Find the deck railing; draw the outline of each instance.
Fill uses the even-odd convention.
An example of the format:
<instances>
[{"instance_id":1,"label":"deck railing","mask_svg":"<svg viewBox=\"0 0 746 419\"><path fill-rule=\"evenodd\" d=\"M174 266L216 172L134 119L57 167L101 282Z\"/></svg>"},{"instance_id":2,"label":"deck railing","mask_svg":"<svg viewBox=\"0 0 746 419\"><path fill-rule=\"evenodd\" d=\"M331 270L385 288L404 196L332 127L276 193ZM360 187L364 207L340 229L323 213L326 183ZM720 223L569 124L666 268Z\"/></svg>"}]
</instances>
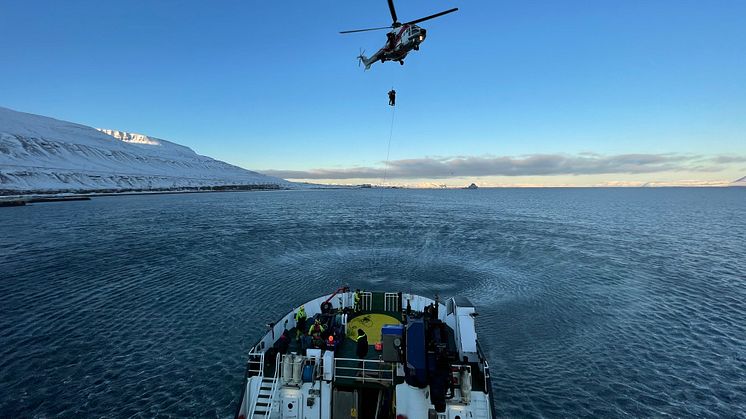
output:
<instances>
[{"instance_id":1,"label":"deck railing","mask_svg":"<svg viewBox=\"0 0 746 419\"><path fill-rule=\"evenodd\" d=\"M483 364L484 368L483 372L484 378L484 392L488 394L491 390L491 380L490 373L489 364L480 345L477 341L477 354L481 363Z\"/></svg>"},{"instance_id":2,"label":"deck railing","mask_svg":"<svg viewBox=\"0 0 746 419\"><path fill-rule=\"evenodd\" d=\"M394 365L380 360L363 360L351 358L334 358L334 380L345 379L371 383L377 383L387 385L394 383L395 372Z\"/></svg>"},{"instance_id":3,"label":"deck railing","mask_svg":"<svg viewBox=\"0 0 746 419\"><path fill-rule=\"evenodd\" d=\"M249 359L247 367L247 377L246 392L243 399L246 400L246 410L249 418L253 417L254 412L259 391L258 389L261 385L261 377L260 379L260 383L257 387L257 391L252 391L251 386L251 377L256 376L263 377L264 359L264 352L256 353L253 347L249 354Z\"/></svg>"},{"instance_id":4,"label":"deck railing","mask_svg":"<svg viewBox=\"0 0 746 419\"><path fill-rule=\"evenodd\" d=\"M247 376L259 375L263 375L264 371L264 352L256 352L253 348L249 353L247 365Z\"/></svg>"},{"instance_id":5,"label":"deck railing","mask_svg":"<svg viewBox=\"0 0 746 419\"><path fill-rule=\"evenodd\" d=\"M372 292L361 292L361 303L360 301L361 306L360 308L365 311L370 311L372 307Z\"/></svg>"},{"instance_id":6,"label":"deck railing","mask_svg":"<svg viewBox=\"0 0 746 419\"><path fill-rule=\"evenodd\" d=\"M280 379L281 361L281 357L277 355L275 362L275 370L273 378L272 386L270 392L270 398L269 402L270 406L269 408L271 409L274 399L279 387Z\"/></svg>"},{"instance_id":7,"label":"deck railing","mask_svg":"<svg viewBox=\"0 0 746 419\"><path fill-rule=\"evenodd\" d=\"M259 381L255 391L251 391L251 387L250 383L251 377L247 378L248 382L247 382L245 399L247 400L247 408L248 414L247 418L253 418L256 410L259 394L265 378L263 375L264 371L264 353L257 353L261 360L261 365L258 370L256 370ZM273 401L278 389L279 380L280 362L281 357L279 355L275 360L275 370L270 391L269 404L268 409L271 409Z\"/></svg>"},{"instance_id":8,"label":"deck railing","mask_svg":"<svg viewBox=\"0 0 746 419\"><path fill-rule=\"evenodd\" d=\"M386 292L384 295L384 310L390 312L399 312L399 293L392 293Z\"/></svg>"}]
</instances>

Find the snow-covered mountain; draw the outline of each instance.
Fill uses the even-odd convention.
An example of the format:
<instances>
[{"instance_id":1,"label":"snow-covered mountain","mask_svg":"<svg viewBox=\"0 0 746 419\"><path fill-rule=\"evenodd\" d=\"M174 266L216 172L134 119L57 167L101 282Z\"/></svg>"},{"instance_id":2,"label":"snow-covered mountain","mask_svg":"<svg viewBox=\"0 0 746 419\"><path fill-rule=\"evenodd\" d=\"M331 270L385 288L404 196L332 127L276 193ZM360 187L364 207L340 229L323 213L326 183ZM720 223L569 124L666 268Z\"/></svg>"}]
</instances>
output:
<instances>
[{"instance_id":1,"label":"snow-covered mountain","mask_svg":"<svg viewBox=\"0 0 746 419\"><path fill-rule=\"evenodd\" d=\"M41 116L19 112L0 107L0 194L58 192L111 191L187 189L236 186L241 187L294 187L293 183L240 168L221 161L197 154L189 148L167 141L138 134L95 128Z\"/></svg>"}]
</instances>

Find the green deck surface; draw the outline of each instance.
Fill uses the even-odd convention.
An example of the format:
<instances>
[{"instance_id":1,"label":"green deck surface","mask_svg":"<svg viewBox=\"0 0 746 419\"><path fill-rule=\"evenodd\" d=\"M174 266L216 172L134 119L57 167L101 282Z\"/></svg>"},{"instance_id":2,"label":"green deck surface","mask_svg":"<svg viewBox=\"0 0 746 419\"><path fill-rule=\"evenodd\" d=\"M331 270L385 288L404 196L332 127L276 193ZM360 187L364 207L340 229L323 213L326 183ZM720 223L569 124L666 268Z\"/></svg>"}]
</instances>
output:
<instances>
[{"instance_id":1,"label":"green deck surface","mask_svg":"<svg viewBox=\"0 0 746 419\"><path fill-rule=\"evenodd\" d=\"M357 388L361 387L372 388L386 387L390 385L372 381L368 381L358 377L336 377L334 385L345 387ZM347 335L335 352L335 358L358 359L356 352L357 343ZM368 333L369 347L365 360L379 360L383 351L375 351L375 343L380 339L380 332L374 337L370 327ZM372 310L349 315L348 326L353 323L354 318L374 314L382 314L392 317L399 323L401 322L401 313L384 312L383 310ZM479 370L477 363L471 363L473 378L473 391L484 391L484 376ZM294 327L289 330L291 340L288 353L302 354L299 342L296 338L297 329ZM379 372L374 370L366 371L366 377L371 379L380 378L391 378L394 374L389 370ZM448 347L450 351L456 351L455 334L451 328L447 326L448 336ZM374 294L372 307L376 308L376 303L383 304L383 295L378 300ZM349 361L351 365L339 364L337 366L354 366L359 368L358 361ZM395 378L396 383L402 382L402 378ZM350 374L355 374L354 370L346 370ZM273 370L273 366L266 365ZM348 329L348 333L353 334Z\"/></svg>"},{"instance_id":2,"label":"green deck surface","mask_svg":"<svg viewBox=\"0 0 746 419\"><path fill-rule=\"evenodd\" d=\"M335 358L350 358L357 359L356 348L357 350L357 342L347 336L342 342L335 352ZM370 360L378 360L383 351L375 351L375 344L380 338L380 333L374 337L369 331L368 337L369 345L369 349L365 359ZM401 319L401 314L381 311L366 311L358 314L352 315L348 318L348 325L354 318L364 316L370 314L384 314L393 318L400 323ZM296 338L297 328L294 327L289 330L291 341L289 348L288 353L301 353L299 342Z\"/></svg>"}]
</instances>

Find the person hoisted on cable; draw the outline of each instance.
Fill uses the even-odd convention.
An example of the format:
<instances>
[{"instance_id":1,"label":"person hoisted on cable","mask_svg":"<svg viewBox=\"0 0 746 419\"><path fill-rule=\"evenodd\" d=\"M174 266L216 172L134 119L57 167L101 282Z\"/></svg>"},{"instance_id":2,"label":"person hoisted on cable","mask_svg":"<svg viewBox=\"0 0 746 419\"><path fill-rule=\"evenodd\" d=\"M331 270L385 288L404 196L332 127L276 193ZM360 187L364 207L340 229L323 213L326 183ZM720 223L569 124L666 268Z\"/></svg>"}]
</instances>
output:
<instances>
[{"instance_id":1,"label":"person hoisted on cable","mask_svg":"<svg viewBox=\"0 0 746 419\"><path fill-rule=\"evenodd\" d=\"M388 92L389 101L389 105L391 106L395 106L396 92L393 88Z\"/></svg>"}]
</instances>

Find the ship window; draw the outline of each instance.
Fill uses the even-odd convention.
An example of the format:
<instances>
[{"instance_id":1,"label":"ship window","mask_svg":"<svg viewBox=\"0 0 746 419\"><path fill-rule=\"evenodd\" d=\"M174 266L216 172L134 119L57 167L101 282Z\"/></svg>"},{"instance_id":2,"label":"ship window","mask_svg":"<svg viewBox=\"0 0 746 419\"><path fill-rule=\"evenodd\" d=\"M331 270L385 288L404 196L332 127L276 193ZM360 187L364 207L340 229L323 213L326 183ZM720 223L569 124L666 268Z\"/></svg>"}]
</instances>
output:
<instances>
[{"instance_id":1,"label":"ship window","mask_svg":"<svg viewBox=\"0 0 746 419\"><path fill-rule=\"evenodd\" d=\"M454 310L454 303L453 299L449 299L447 303L447 313L448 315L453 314Z\"/></svg>"}]
</instances>

